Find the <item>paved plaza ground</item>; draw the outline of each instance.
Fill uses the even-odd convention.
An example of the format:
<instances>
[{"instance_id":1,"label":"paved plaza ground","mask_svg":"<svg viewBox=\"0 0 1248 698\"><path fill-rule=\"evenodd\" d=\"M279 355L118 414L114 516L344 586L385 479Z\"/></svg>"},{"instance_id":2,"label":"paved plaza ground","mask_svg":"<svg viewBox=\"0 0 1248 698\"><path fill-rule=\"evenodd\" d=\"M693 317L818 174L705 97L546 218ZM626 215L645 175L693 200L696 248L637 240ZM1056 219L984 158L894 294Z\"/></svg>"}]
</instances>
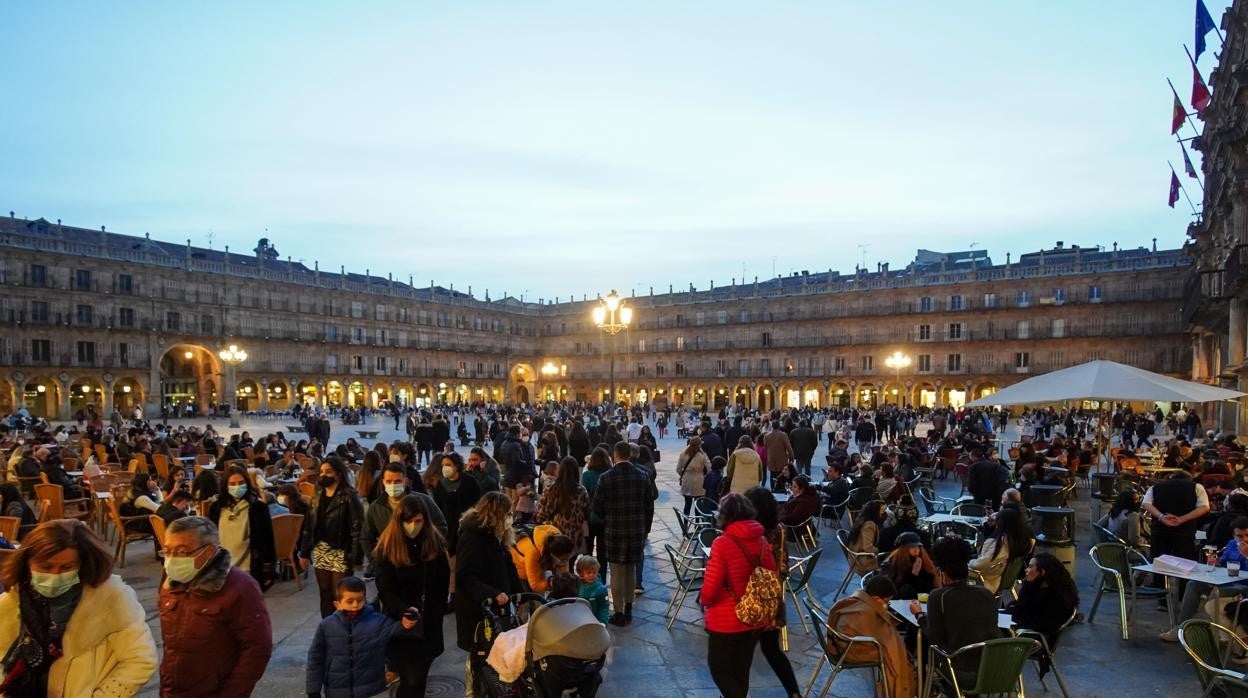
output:
<instances>
[{"instance_id":1,"label":"paved plaza ground","mask_svg":"<svg viewBox=\"0 0 1248 698\"><path fill-rule=\"evenodd\" d=\"M676 544L680 536L672 507L681 505L674 463L682 442L672 437L660 442L659 488L654 527L647 549L644 595L637 600L634 625L624 628L609 627L614 643L604 672L603 697L718 696L705 664L706 638L697 605L689 601L671 630L667 630L662 615L674 585L663 543ZM1155 695L1200 695L1195 672L1178 645L1160 642L1157 635L1165 629L1166 615L1152 601L1141 600L1129 642L1120 639L1116 598L1105 596L1094 624L1076 623L1065 633L1056 656L1073 698ZM275 644L274 654L256 694L270 698L304 696L305 656L319 618L315 582L309 579L298 592L293 582L281 582L267 593ZM159 644L160 635L156 601L160 572L147 543L132 544L127 566L119 573L137 590ZM444 621L447 651L433 666L428 696L463 696L464 654L455 647L453 616ZM1088 494L1082 486L1075 507L1079 524L1076 575L1081 592L1081 609L1086 616L1094 597L1096 576L1086 551L1091 545ZM827 606L847 569L829 530L820 530L825 553L814 576L813 587ZM820 653L812 636L804 632L790 608L790 658L803 688ZM751 694L765 697L785 695L760 653L753 663ZM829 695L847 697L871 695L867 682L850 672L840 676ZM241 425L255 437L282 428L282 421L251 420ZM402 436L389 420L371 420L368 429L381 429L380 439L390 440ZM936 482L940 495L957 496L959 487L952 479ZM1031 668L1027 670L1027 694L1034 696L1044 693ZM335 422L333 433L335 444L356 432ZM142 696L156 696L155 676ZM223 420L215 421L217 430L230 433ZM1054 679L1048 678L1049 692L1058 695Z\"/></svg>"}]
</instances>

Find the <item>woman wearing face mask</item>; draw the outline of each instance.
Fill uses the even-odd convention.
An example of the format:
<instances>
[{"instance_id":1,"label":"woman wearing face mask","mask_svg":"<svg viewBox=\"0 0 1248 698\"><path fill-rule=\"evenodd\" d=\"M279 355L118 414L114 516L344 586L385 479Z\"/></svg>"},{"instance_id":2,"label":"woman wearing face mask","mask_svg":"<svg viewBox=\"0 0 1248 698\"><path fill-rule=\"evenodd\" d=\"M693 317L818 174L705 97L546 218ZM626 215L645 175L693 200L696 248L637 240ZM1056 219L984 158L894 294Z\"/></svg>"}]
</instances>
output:
<instances>
[{"instance_id":1,"label":"woman wearing face mask","mask_svg":"<svg viewBox=\"0 0 1248 698\"><path fill-rule=\"evenodd\" d=\"M367 505L361 536L361 547L372 556L382 533L390 523L395 510L399 508L405 496L416 496L424 500L431 513L429 519L442 535L445 541L447 529L446 520L432 498L422 492L415 492L408 487L406 466L401 461L386 464L379 477L379 486L383 495Z\"/></svg>"},{"instance_id":2,"label":"woman wearing face mask","mask_svg":"<svg viewBox=\"0 0 1248 698\"><path fill-rule=\"evenodd\" d=\"M460 591L456 595L454 604L457 630L457 645L466 652L473 649L475 629L483 617L483 602L489 601L498 606L508 604L509 595L521 591L520 581L508 550L515 544L515 533L512 527L511 500L502 492L491 492L482 496L474 508L465 513L459 523L460 530L457 542L455 568L456 586ZM473 685L472 664L469 660L466 664L466 680L471 690Z\"/></svg>"},{"instance_id":3,"label":"woman wearing face mask","mask_svg":"<svg viewBox=\"0 0 1248 698\"><path fill-rule=\"evenodd\" d=\"M376 564L376 585L382 612L397 620L410 608L420 610L422 632L396 634L387 648L387 668L400 676L396 694L397 698L419 698L425 695L428 672L433 661L444 652L442 619L446 611L450 572L445 539L433 522L433 508L427 495L409 494L401 499L371 554Z\"/></svg>"},{"instance_id":4,"label":"woman wearing face mask","mask_svg":"<svg viewBox=\"0 0 1248 698\"><path fill-rule=\"evenodd\" d=\"M239 465L232 465L226 471L226 492L211 505L208 518L217 524L222 546L230 552L233 565L249 572L263 590L267 590L275 581L274 570L276 558L276 550L270 513L268 508L252 489L247 471Z\"/></svg>"},{"instance_id":5,"label":"woman wearing face mask","mask_svg":"<svg viewBox=\"0 0 1248 698\"><path fill-rule=\"evenodd\" d=\"M457 453L439 455L427 469L425 483L429 493L447 521L459 521L465 512L473 508L482 495L478 482L472 477L464 477L464 464L461 456ZM454 528L448 532L447 541L448 549L454 551L459 531ZM456 563L453 554L451 564Z\"/></svg>"},{"instance_id":6,"label":"woman wearing face mask","mask_svg":"<svg viewBox=\"0 0 1248 698\"><path fill-rule=\"evenodd\" d=\"M350 483L345 465L337 456L330 456L320 465L318 480L304 528L303 555L310 559L315 572L320 593L320 608L322 619L334 613L335 589L338 581L362 563L358 542L364 517L362 503Z\"/></svg>"},{"instance_id":7,"label":"woman wearing face mask","mask_svg":"<svg viewBox=\"0 0 1248 698\"><path fill-rule=\"evenodd\" d=\"M20 549L5 563L0 580L7 592L0 596L0 652L4 653L0 694L17 698L50 696L135 695L157 669L156 646L135 592L112 573L112 558L96 535L81 521L64 519L43 523L26 536ZM55 646L55 653L39 650Z\"/></svg>"}]
</instances>

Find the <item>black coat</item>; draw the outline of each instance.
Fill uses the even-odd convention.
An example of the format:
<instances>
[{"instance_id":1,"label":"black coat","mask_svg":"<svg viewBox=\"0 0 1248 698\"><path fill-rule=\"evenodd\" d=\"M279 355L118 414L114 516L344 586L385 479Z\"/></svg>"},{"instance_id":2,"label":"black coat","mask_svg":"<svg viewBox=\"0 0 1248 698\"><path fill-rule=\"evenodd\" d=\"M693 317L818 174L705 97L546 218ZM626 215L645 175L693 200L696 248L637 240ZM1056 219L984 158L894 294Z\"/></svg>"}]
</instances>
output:
<instances>
[{"instance_id":1,"label":"black coat","mask_svg":"<svg viewBox=\"0 0 1248 698\"><path fill-rule=\"evenodd\" d=\"M440 483L431 490L430 495L447 521L455 524L448 529L447 542L448 548L454 550L457 541L459 529L458 523L463 514L473 507L482 496L482 490L478 482L475 478L464 473L459 477L458 486L453 492Z\"/></svg>"},{"instance_id":2,"label":"black coat","mask_svg":"<svg viewBox=\"0 0 1248 698\"><path fill-rule=\"evenodd\" d=\"M250 552L250 574L263 589L267 589L275 580L275 566L277 555L271 517L268 507L253 495L247 495L249 500L248 513L248 532ZM230 499L227 495L219 498L210 505L209 518L219 526L226 499Z\"/></svg>"},{"instance_id":3,"label":"black coat","mask_svg":"<svg viewBox=\"0 0 1248 698\"><path fill-rule=\"evenodd\" d=\"M364 516L362 503L356 492L344 486L340 485L332 498L328 501L323 520L320 520L320 501L325 496L324 489L318 486L312 499L304 525L302 550L305 557L310 557L312 549L318 542L326 542L333 548L345 551L348 565L353 566L361 564L363 559L362 547L359 543ZM322 535L317 536L319 528Z\"/></svg>"},{"instance_id":4,"label":"black coat","mask_svg":"<svg viewBox=\"0 0 1248 698\"><path fill-rule=\"evenodd\" d=\"M799 427L792 430L789 434L790 441L797 463L805 465L809 465L818 445L818 434L809 427Z\"/></svg>"},{"instance_id":5,"label":"black coat","mask_svg":"<svg viewBox=\"0 0 1248 698\"><path fill-rule=\"evenodd\" d=\"M505 549L492 532L473 524L467 524L462 527L458 538L456 552L456 582L455 607L457 631L457 646L468 652L472 647L474 630L483 617L482 602L495 597L500 593L514 594L521 591L520 581L509 551Z\"/></svg>"},{"instance_id":6,"label":"black coat","mask_svg":"<svg viewBox=\"0 0 1248 698\"><path fill-rule=\"evenodd\" d=\"M591 448L589 437L586 433L582 432L580 434L574 433L568 436L568 444L569 454L577 460L578 466L583 467L585 463L586 458L590 452Z\"/></svg>"},{"instance_id":7,"label":"black coat","mask_svg":"<svg viewBox=\"0 0 1248 698\"><path fill-rule=\"evenodd\" d=\"M412 638L401 633L391 638L391 646L401 646L405 652L417 652L431 661L444 652L442 621L446 611L450 572L448 560L445 555L440 554L431 561L419 561L405 567L396 567L387 560L379 559L376 565L376 586L382 612L397 621L408 607L415 607L421 610L423 615L423 639ZM416 549L409 542L408 549L409 560L419 560Z\"/></svg>"},{"instance_id":8,"label":"black coat","mask_svg":"<svg viewBox=\"0 0 1248 698\"><path fill-rule=\"evenodd\" d=\"M976 462L969 467L967 478L967 489L977 502L995 506L999 502L1004 491L1008 486L1008 470L996 462L984 459Z\"/></svg>"}]
</instances>

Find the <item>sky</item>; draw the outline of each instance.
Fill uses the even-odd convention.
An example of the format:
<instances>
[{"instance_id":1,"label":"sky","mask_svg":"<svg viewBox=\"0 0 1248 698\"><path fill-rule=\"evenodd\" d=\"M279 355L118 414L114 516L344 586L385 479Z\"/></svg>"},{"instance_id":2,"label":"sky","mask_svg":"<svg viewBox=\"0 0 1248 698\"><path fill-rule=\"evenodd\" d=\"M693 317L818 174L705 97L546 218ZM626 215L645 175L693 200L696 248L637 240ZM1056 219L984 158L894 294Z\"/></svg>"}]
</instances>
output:
<instances>
[{"instance_id":1,"label":"sky","mask_svg":"<svg viewBox=\"0 0 1248 698\"><path fill-rule=\"evenodd\" d=\"M1193 43L1194 0L878 2L484 2L267 2L10 2L0 5L6 37L0 48L0 210L75 225L248 252L267 236L284 258L381 275L531 300L715 286L803 270L852 272L857 264L904 266L918 250L987 249L994 261L1056 244L1179 247L1193 213L1184 200L1168 209L1169 159L1199 207L1199 185L1182 174L1182 155L1170 132L1170 77L1186 102L1192 81L1182 45ZM1212 34L1199 66L1207 77L1221 42ZM1229 0L1206 0L1218 22Z\"/></svg>"}]
</instances>

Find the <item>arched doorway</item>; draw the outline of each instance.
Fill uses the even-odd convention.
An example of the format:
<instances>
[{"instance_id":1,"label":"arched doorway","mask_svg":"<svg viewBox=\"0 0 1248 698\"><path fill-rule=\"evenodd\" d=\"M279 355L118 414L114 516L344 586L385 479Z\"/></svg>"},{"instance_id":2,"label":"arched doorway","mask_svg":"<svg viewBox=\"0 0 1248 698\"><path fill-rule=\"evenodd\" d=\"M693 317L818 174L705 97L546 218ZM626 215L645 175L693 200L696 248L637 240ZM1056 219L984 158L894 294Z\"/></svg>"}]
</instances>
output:
<instances>
[{"instance_id":1,"label":"arched doorway","mask_svg":"<svg viewBox=\"0 0 1248 698\"><path fill-rule=\"evenodd\" d=\"M135 407L143 404L144 396L141 384L133 378L123 378L116 381L113 385L112 403L113 409L124 415L132 414ZM106 419L112 415L105 415Z\"/></svg>"},{"instance_id":2,"label":"arched doorway","mask_svg":"<svg viewBox=\"0 0 1248 698\"><path fill-rule=\"evenodd\" d=\"M938 392L935 386L930 383L919 383L915 388L916 392L915 405L929 408L934 408L937 400Z\"/></svg>"},{"instance_id":3,"label":"arched doorway","mask_svg":"<svg viewBox=\"0 0 1248 698\"><path fill-rule=\"evenodd\" d=\"M339 408L343 407L344 393L342 382L336 380L331 380L326 383L325 393L326 395L326 407Z\"/></svg>"},{"instance_id":4,"label":"arched doorway","mask_svg":"<svg viewBox=\"0 0 1248 698\"><path fill-rule=\"evenodd\" d=\"M298 404L304 407L317 407L320 405L319 400L319 392L316 384L304 381L298 384L296 390L298 397Z\"/></svg>"},{"instance_id":5,"label":"arched doorway","mask_svg":"<svg viewBox=\"0 0 1248 698\"><path fill-rule=\"evenodd\" d=\"M849 385L844 383L834 383L830 388L829 402L831 407L841 409L848 409L851 405L852 390Z\"/></svg>"},{"instance_id":6,"label":"arched doorway","mask_svg":"<svg viewBox=\"0 0 1248 698\"><path fill-rule=\"evenodd\" d=\"M511 388L510 393L513 400L517 403L529 403L532 397L536 395L536 386L537 374L532 365L525 363L519 363L512 366L509 372L509 384Z\"/></svg>"},{"instance_id":7,"label":"arched doorway","mask_svg":"<svg viewBox=\"0 0 1248 698\"><path fill-rule=\"evenodd\" d=\"M348 387L346 396L347 402L347 406L354 408L360 408L366 406L366 389L364 384L359 381L353 381Z\"/></svg>"},{"instance_id":8,"label":"arched doorway","mask_svg":"<svg viewBox=\"0 0 1248 698\"><path fill-rule=\"evenodd\" d=\"M291 405L291 391L284 381L271 381L267 387L267 393L268 409L271 411L284 411L290 409Z\"/></svg>"},{"instance_id":9,"label":"arched doorway","mask_svg":"<svg viewBox=\"0 0 1248 698\"><path fill-rule=\"evenodd\" d=\"M732 397L731 388L726 385L717 385L714 390L712 409L717 410L721 410L727 408L732 401Z\"/></svg>"},{"instance_id":10,"label":"arched doorway","mask_svg":"<svg viewBox=\"0 0 1248 698\"><path fill-rule=\"evenodd\" d=\"M524 385L519 385L515 388L514 395L514 402L521 404L527 404L529 401L529 393L528 388Z\"/></svg>"},{"instance_id":11,"label":"arched doorway","mask_svg":"<svg viewBox=\"0 0 1248 698\"><path fill-rule=\"evenodd\" d=\"M974 399L978 399L987 397L997 392L998 388L994 383L988 382L986 383L982 383L976 386L975 387L972 393Z\"/></svg>"},{"instance_id":12,"label":"arched doorway","mask_svg":"<svg viewBox=\"0 0 1248 698\"><path fill-rule=\"evenodd\" d=\"M244 379L238 383L236 390L235 408L241 412L255 411L259 409L260 392L260 388L256 381L249 379Z\"/></svg>"},{"instance_id":13,"label":"arched doorway","mask_svg":"<svg viewBox=\"0 0 1248 698\"><path fill-rule=\"evenodd\" d=\"M209 402L215 401L216 376L221 374L220 364L213 352L203 346L179 342L166 349L159 362L159 381L158 392L160 404L169 408L171 413L186 414L186 405L190 403L198 413L207 413Z\"/></svg>"},{"instance_id":14,"label":"arched doorway","mask_svg":"<svg viewBox=\"0 0 1248 698\"><path fill-rule=\"evenodd\" d=\"M88 377L83 377L75 381L70 388L70 417L74 419L80 410L85 415L90 413L89 406L98 416L103 405L104 394L102 385L97 381Z\"/></svg>"},{"instance_id":15,"label":"arched doorway","mask_svg":"<svg viewBox=\"0 0 1248 698\"><path fill-rule=\"evenodd\" d=\"M775 398L770 387L761 387L758 392L758 397L757 404L760 412L769 412L775 408Z\"/></svg>"},{"instance_id":16,"label":"arched doorway","mask_svg":"<svg viewBox=\"0 0 1248 698\"><path fill-rule=\"evenodd\" d=\"M884 404L901 406L905 399L904 386L897 383L889 383L885 385L883 396Z\"/></svg>"},{"instance_id":17,"label":"arched doorway","mask_svg":"<svg viewBox=\"0 0 1248 698\"><path fill-rule=\"evenodd\" d=\"M948 387L944 389L944 397L943 404L956 410L960 409L964 406L968 399L966 389L962 387Z\"/></svg>"},{"instance_id":18,"label":"arched doorway","mask_svg":"<svg viewBox=\"0 0 1248 698\"><path fill-rule=\"evenodd\" d=\"M878 388L872 384L868 383L859 386L857 390L857 401L859 409L874 410L878 405L880 396Z\"/></svg>"},{"instance_id":19,"label":"arched doorway","mask_svg":"<svg viewBox=\"0 0 1248 698\"><path fill-rule=\"evenodd\" d=\"M14 411L15 407L15 401L13 385L9 380L4 379L0 379L0 414L8 414Z\"/></svg>"},{"instance_id":20,"label":"arched doorway","mask_svg":"<svg viewBox=\"0 0 1248 698\"><path fill-rule=\"evenodd\" d=\"M60 401L60 385L54 380L49 378L35 377L27 380L23 388L23 399L22 403L31 416L49 419L57 419Z\"/></svg>"}]
</instances>

